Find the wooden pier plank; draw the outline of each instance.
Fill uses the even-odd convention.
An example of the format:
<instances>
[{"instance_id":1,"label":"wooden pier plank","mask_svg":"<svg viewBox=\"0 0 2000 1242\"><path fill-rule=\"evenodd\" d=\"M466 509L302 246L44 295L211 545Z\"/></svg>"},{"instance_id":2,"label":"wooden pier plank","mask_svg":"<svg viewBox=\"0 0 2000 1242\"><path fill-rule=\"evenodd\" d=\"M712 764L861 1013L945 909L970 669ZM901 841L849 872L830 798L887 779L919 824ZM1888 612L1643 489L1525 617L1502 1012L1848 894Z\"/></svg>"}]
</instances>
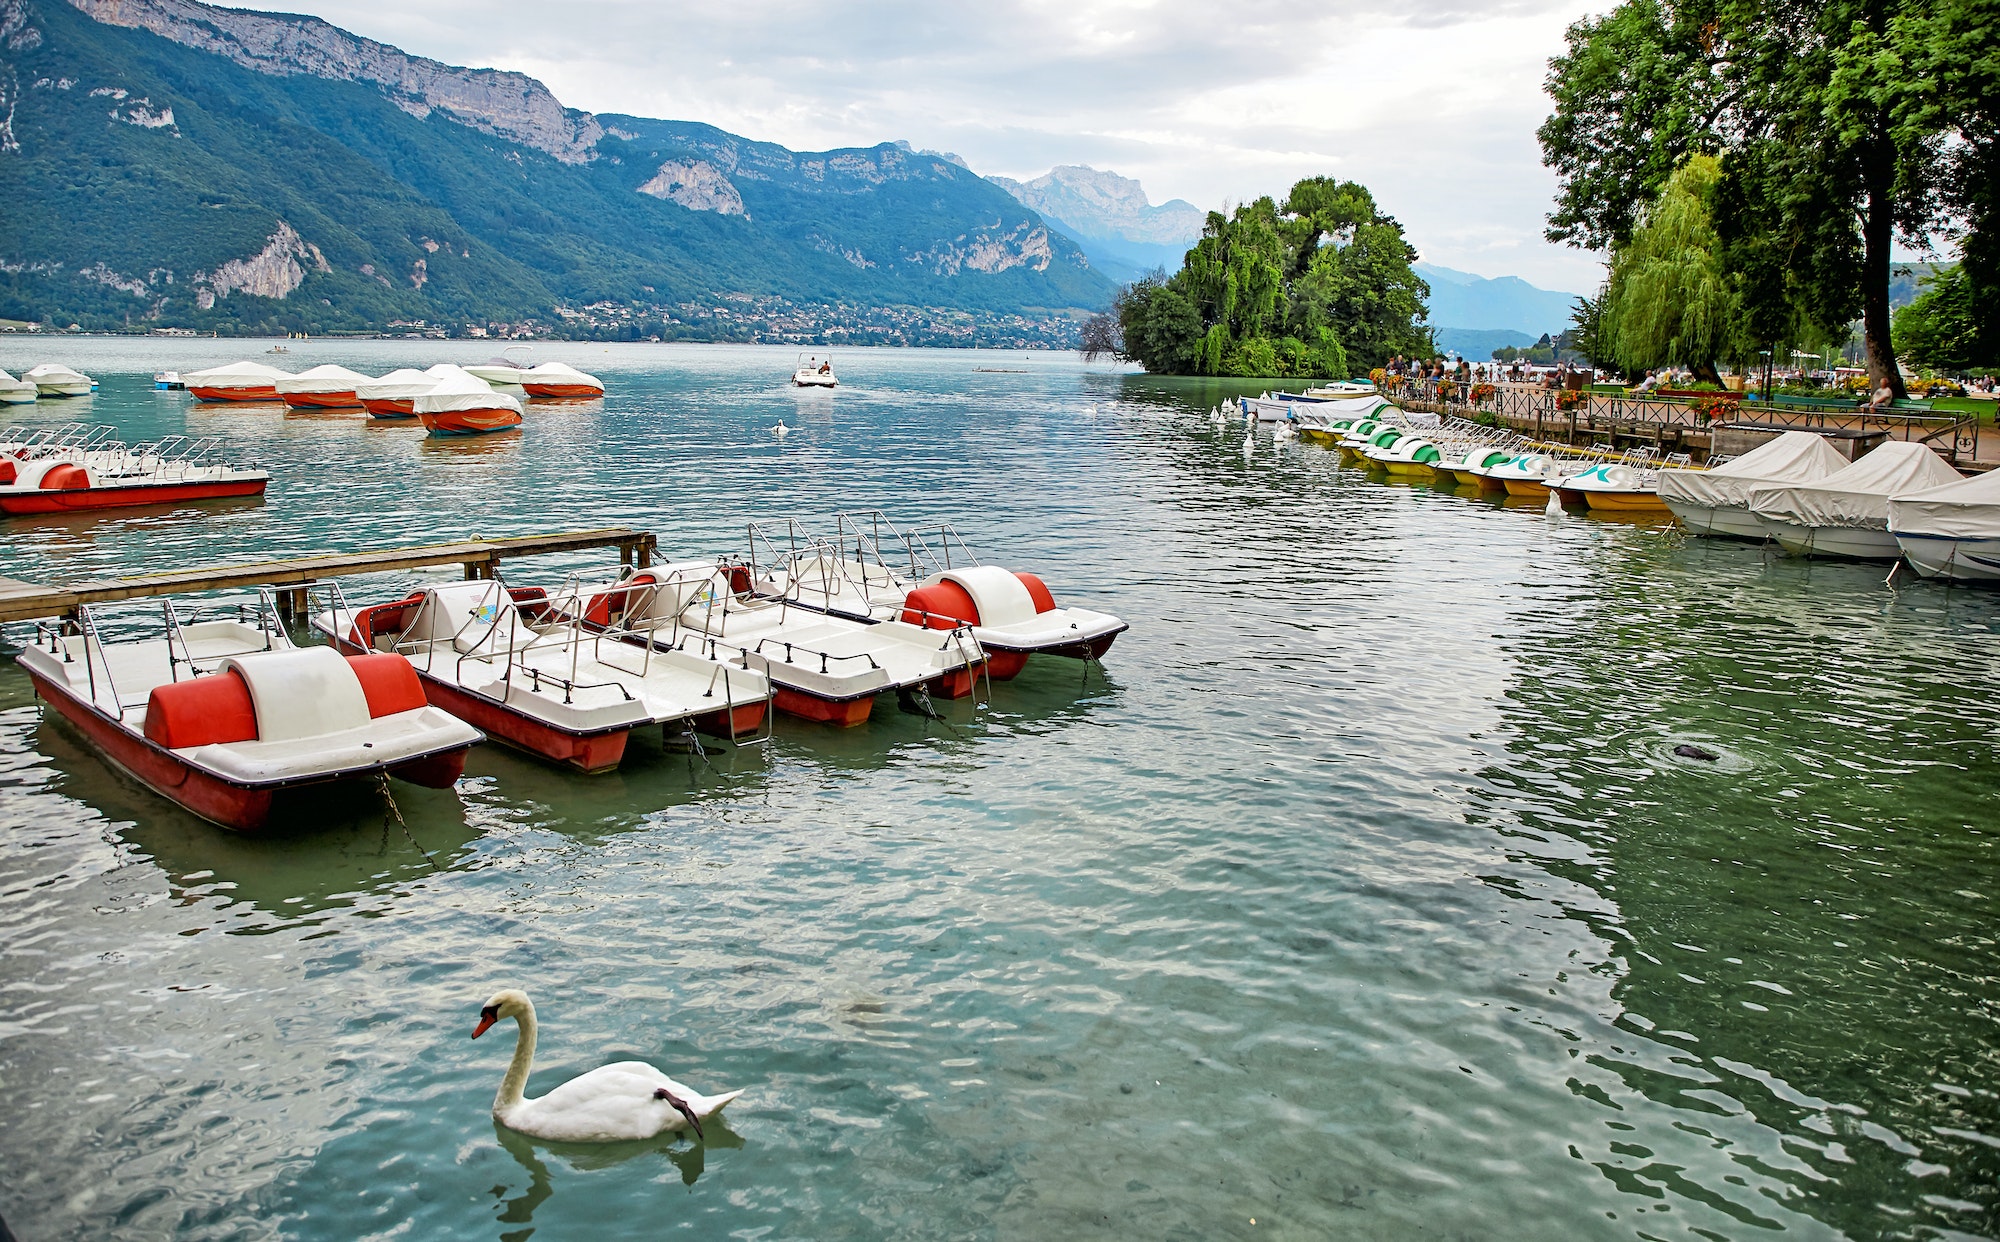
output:
<instances>
[{"instance_id":1,"label":"wooden pier plank","mask_svg":"<svg viewBox=\"0 0 2000 1242\"><path fill-rule=\"evenodd\" d=\"M647 565L657 546L653 534L624 527L583 531L477 539L393 549L339 553L236 565L210 566L123 578L93 580L57 586L0 578L0 622L63 616L83 604L242 587L295 585L331 577L404 571L457 563L489 577L494 567L507 558L618 547L622 562Z\"/></svg>"}]
</instances>

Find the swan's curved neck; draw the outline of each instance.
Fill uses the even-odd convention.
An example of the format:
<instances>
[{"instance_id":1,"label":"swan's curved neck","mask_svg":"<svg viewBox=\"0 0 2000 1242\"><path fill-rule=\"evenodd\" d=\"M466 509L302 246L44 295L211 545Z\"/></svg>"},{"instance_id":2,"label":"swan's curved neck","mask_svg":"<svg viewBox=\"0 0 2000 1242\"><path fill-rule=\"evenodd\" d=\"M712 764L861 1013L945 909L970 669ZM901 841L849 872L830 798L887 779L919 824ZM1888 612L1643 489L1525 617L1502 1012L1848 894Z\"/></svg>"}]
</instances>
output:
<instances>
[{"instance_id":1,"label":"swan's curved neck","mask_svg":"<svg viewBox=\"0 0 2000 1242\"><path fill-rule=\"evenodd\" d=\"M525 1086L531 1071L536 1045L536 1022L532 1005L517 1015L517 1044L512 1059L494 1102L494 1111L497 1115L523 1103Z\"/></svg>"}]
</instances>

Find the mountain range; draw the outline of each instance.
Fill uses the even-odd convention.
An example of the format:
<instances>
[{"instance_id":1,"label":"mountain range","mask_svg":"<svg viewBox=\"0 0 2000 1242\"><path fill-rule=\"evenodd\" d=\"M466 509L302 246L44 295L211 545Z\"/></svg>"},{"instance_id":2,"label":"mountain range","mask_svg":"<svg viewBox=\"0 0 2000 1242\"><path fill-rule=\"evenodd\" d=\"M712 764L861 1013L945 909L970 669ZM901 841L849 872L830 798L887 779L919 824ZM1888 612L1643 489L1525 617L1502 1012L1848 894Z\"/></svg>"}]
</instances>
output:
<instances>
[{"instance_id":1,"label":"mountain range","mask_svg":"<svg viewBox=\"0 0 2000 1242\"><path fill-rule=\"evenodd\" d=\"M1412 267L1431 287L1429 316L1439 348L1473 360L1487 360L1496 348L1530 346L1544 334L1557 334L1570 327L1578 295L1541 289L1516 276L1488 278L1420 261Z\"/></svg>"},{"instance_id":2,"label":"mountain range","mask_svg":"<svg viewBox=\"0 0 2000 1242\"><path fill-rule=\"evenodd\" d=\"M1123 285L1155 269L1176 270L1205 225L1206 213L1184 200L1176 199L1154 206L1139 181L1085 166L1064 165L1026 183L999 176L987 177L1078 244L1094 268Z\"/></svg>"},{"instance_id":3,"label":"mountain range","mask_svg":"<svg viewBox=\"0 0 2000 1242\"><path fill-rule=\"evenodd\" d=\"M0 217L0 317L262 331L364 329L389 323L649 315L658 323L694 307L710 322L795 305L914 306L990 316L1070 317L1107 304L1116 288L1075 243L1006 190L947 158L894 145L799 153L700 124L566 109L539 81L518 73L446 66L346 32L316 18L225 9L186 0L0 0L0 167L10 202Z\"/></svg>"}]
</instances>

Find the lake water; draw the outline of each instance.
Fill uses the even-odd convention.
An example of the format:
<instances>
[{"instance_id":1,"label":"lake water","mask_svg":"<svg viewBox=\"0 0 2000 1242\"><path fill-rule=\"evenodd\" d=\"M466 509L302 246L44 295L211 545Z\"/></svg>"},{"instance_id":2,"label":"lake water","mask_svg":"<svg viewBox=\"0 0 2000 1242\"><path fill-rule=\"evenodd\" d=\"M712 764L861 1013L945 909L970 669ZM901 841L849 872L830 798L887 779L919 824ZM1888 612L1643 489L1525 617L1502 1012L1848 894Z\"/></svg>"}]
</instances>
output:
<instances>
[{"instance_id":1,"label":"lake water","mask_svg":"<svg viewBox=\"0 0 2000 1242\"><path fill-rule=\"evenodd\" d=\"M2000 1237L1999 597L1732 545L1370 479L1315 447L1241 449L1200 417L1225 391L1026 354L853 350L833 394L790 391L791 350L539 345L608 381L604 402L532 409L524 434L449 444L352 416L202 408L150 388L151 371L231 362L261 344L4 339L0 367L66 360L104 381L98 396L0 419L115 423L126 435L211 434L274 473L264 503L0 524L0 575L48 580L238 559L629 522L679 556L739 549L747 519L880 506L909 521L955 519L986 560L1041 572L1059 596L1130 620L1100 671L1049 658L937 725L886 704L853 732L781 720L770 748L691 757L640 745L616 775L573 778L489 745L454 790L397 789L408 838L364 798L263 840L198 822L111 771L39 707L11 663L0 681L0 1215L27 1242L60 1238L1677 1238ZM513 1033L466 1039L486 995L510 983L534 994L544 1027L532 1094L611 1059L646 1058L702 1090L746 1089L706 1144L555 1148L497 1131L488 1113ZM487 356L478 345L311 342L283 361L371 370ZM583 557L511 567L520 584L607 562ZM402 579L350 582L354 601L403 592Z\"/></svg>"}]
</instances>

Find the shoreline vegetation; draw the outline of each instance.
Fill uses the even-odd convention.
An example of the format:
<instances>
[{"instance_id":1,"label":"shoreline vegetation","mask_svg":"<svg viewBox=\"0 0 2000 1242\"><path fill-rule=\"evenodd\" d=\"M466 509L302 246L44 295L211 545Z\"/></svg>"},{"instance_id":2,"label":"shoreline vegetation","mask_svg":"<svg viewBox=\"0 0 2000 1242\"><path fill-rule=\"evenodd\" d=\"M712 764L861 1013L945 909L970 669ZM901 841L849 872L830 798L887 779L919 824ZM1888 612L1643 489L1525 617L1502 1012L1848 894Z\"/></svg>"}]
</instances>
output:
<instances>
[{"instance_id":1,"label":"shoreline vegetation","mask_svg":"<svg viewBox=\"0 0 2000 1242\"><path fill-rule=\"evenodd\" d=\"M1087 359L1110 357L1137 362L1151 373L1252 378L1343 379L1378 367L1392 356L1436 353L1427 318L1428 285L1410 266L1419 258L1396 220L1381 211L1369 191L1358 183L1314 176L1297 182L1281 205L1266 195L1227 214L1210 212L1201 237L1173 275L1159 271L1122 289L1112 309L1084 323L1082 351Z\"/></svg>"}]
</instances>

